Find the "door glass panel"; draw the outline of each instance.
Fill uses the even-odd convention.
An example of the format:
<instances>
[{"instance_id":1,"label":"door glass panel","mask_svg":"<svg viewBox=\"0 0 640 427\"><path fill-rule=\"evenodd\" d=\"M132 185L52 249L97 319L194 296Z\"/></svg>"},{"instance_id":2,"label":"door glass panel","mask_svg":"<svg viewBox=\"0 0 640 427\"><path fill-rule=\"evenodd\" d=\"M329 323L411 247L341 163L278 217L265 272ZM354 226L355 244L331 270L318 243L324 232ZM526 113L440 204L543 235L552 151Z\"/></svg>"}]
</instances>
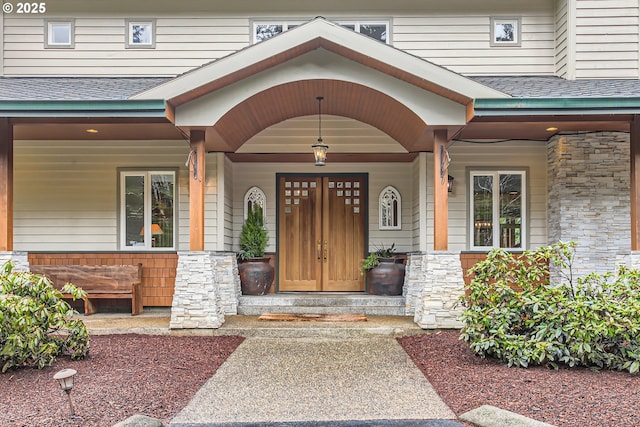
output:
<instances>
[{"instance_id":1,"label":"door glass panel","mask_svg":"<svg viewBox=\"0 0 640 427\"><path fill-rule=\"evenodd\" d=\"M142 232L144 224L144 176L125 176L125 229L126 246L144 246L144 233Z\"/></svg>"},{"instance_id":2,"label":"door glass panel","mask_svg":"<svg viewBox=\"0 0 640 427\"><path fill-rule=\"evenodd\" d=\"M474 222L474 246L493 246L493 228L492 224L493 208L493 176L473 176L473 193L474 201L473 206L474 210L473 214Z\"/></svg>"},{"instance_id":3,"label":"door glass panel","mask_svg":"<svg viewBox=\"0 0 640 427\"><path fill-rule=\"evenodd\" d=\"M500 174L500 210L499 214L500 230L500 247L505 248L520 248L522 244L522 175Z\"/></svg>"}]
</instances>

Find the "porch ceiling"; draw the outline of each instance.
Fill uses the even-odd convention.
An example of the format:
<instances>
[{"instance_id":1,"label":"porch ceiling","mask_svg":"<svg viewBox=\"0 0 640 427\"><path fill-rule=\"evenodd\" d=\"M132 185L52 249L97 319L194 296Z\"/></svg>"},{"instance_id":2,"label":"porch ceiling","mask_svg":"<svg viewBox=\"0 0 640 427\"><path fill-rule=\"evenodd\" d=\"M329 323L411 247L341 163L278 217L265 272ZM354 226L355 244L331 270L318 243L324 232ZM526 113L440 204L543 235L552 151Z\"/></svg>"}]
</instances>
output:
<instances>
[{"instance_id":1,"label":"porch ceiling","mask_svg":"<svg viewBox=\"0 0 640 427\"><path fill-rule=\"evenodd\" d=\"M406 152L431 151L433 146L432 130L412 111L404 105L389 96L371 88L343 81L331 80L307 80L280 85L262 92L249 98L226 113L207 134L207 150L214 151L236 152L244 143L263 130L285 120L301 116L318 115L318 104L316 97L320 95L324 97L322 104L322 114L348 117L373 126L388 135L405 148ZM451 135L458 131L459 126L452 126L448 128Z\"/></svg>"}]
</instances>

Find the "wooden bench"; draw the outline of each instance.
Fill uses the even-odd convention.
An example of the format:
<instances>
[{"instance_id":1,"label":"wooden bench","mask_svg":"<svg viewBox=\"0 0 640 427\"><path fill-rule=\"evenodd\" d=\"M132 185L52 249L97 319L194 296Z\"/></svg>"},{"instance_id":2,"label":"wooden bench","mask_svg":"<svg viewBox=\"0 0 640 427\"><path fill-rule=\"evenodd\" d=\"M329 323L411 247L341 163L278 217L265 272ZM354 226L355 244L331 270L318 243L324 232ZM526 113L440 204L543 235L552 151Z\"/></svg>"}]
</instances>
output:
<instances>
[{"instance_id":1,"label":"wooden bench","mask_svg":"<svg viewBox=\"0 0 640 427\"><path fill-rule=\"evenodd\" d=\"M97 312L97 299L131 299L132 315L137 315L143 312L142 299L142 264L136 265L31 265L30 270L34 273L47 276L59 291L66 283L70 283L84 290L88 294L84 301L84 314L89 315ZM70 294L65 294L64 298L69 298Z\"/></svg>"}]
</instances>

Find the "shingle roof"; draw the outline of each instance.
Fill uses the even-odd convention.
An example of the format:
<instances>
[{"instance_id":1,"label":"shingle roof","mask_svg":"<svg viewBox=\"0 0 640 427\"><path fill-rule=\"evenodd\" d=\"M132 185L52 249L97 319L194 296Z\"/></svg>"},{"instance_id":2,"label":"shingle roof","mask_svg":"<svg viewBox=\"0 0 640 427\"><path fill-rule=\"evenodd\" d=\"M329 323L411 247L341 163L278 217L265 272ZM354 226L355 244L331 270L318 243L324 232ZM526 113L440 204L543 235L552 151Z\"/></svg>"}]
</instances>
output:
<instances>
[{"instance_id":1,"label":"shingle roof","mask_svg":"<svg viewBox=\"0 0 640 427\"><path fill-rule=\"evenodd\" d=\"M21 100L38 100L42 101L55 100L94 100L98 101L111 100L125 100L133 95L169 80L169 78L146 77L138 78L127 78L115 77L111 78L69 77L0 77L0 100L4 101Z\"/></svg>"},{"instance_id":2,"label":"shingle roof","mask_svg":"<svg viewBox=\"0 0 640 427\"><path fill-rule=\"evenodd\" d=\"M566 80L560 77L550 76L474 76L470 79L517 98L551 98L618 97L640 97L640 79L602 79Z\"/></svg>"},{"instance_id":3,"label":"shingle roof","mask_svg":"<svg viewBox=\"0 0 640 427\"><path fill-rule=\"evenodd\" d=\"M25 100L125 100L138 93L170 80L166 77L0 77L0 101ZM553 98L572 97L576 98L589 97L640 97L640 79L593 79L569 81L556 76L472 76L472 80L517 98Z\"/></svg>"}]
</instances>

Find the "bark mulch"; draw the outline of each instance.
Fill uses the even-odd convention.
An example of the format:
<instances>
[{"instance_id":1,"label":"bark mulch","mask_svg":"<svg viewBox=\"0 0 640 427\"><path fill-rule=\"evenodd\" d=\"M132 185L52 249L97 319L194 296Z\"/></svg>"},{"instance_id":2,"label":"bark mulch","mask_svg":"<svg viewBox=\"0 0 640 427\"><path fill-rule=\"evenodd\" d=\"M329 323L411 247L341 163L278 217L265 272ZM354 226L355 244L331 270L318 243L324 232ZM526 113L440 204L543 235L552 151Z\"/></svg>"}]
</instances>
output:
<instances>
[{"instance_id":1,"label":"bark mulch","mask_svg":"<svg viewBox=\"0 0 640 427\"><path fill-rule=\"evenodd\" d=\"M121 335L91 336L90 357L81 361L71 361L67 358L59 358L53 366L41 370L33 369L23 369L0 374L0 426L44 427L110 426L135 414L141 414L160 419L166 423L184 407L195 393L213 374L242 341L243 337L187 337L125 334ZM67 397L53 378L54 373L64 368L76 369L75 384L71 396L75 409L75 417L70 416Z\"/></svg>"},{"instance_id":2,"label":"bark mulch","mask_svg":"<svg viewBox=\"0 0 640 427\"><path fill-rule=\"evenodd\" d=\"M483 359L473 354L466 344L458 339L459 332L447 331L399 338L399 342L443 399L457 415L486 404L492 405L561 427L627 427L640 426L640 409L637 404L640 393L640 376L616 371L593 371L582 368L561 368L556 370L541 366L526 369L507 366L493 359Z\"/></svg>"}]
</instances>

